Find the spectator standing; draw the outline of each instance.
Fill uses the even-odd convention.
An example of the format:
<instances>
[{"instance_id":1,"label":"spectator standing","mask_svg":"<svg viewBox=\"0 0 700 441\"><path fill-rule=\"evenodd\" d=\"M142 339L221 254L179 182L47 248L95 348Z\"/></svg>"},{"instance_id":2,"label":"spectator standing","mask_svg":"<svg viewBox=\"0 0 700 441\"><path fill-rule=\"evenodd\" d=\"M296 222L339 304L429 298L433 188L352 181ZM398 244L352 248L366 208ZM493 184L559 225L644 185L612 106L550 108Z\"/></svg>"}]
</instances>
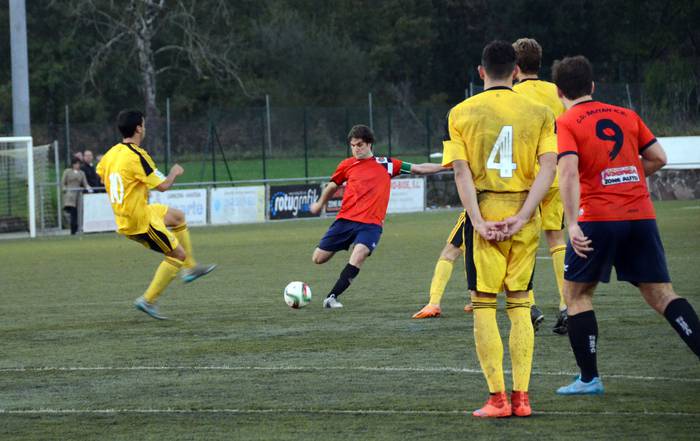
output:
<instances>
[{"instance_id":1,"label":"spectator standing","mask_svg":"<svg viewBox=\"0 0 700 441\"><path fill-rule=\"evenodd\" d=\"M88 182L85 174L81 169L81 160L75 157L71 161L71 167L64 170L62 177L61 183L63 191L63 209L70 219L70 226L72 235L76 234L78 229L78 209L81 195L80 188L85 188L92 193L92 189Z\"/></svg>"}]
</instances>

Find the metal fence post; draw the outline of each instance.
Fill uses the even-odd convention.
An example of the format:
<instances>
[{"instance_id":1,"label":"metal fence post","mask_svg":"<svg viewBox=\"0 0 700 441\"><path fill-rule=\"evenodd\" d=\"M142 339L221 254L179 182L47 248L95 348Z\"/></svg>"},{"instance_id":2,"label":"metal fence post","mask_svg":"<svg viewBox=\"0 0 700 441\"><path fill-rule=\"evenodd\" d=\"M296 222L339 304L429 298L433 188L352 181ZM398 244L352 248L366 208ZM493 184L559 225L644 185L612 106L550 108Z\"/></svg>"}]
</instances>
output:
<instances>
[{"instance_id":1,"label":"metal fence post","mask_svg":"<svg viewBox=\"0 0 700 441\"><path fill-rule=\"evenodd\" d=\"M350 130L350 121L349 110L346 106L345 109L345 132L342 139L344 140L346 147L346 157L350 157L350 148L345 138L347 134Z\"/></svg>"},{"instance_id":2,"label":"metal fence post","mask_svg":"<svg viewBox=\"0 0 700 441\"><path fill-rule=\"evenodd\" d=\"M388 140L388 156L391 157L392 155L392 122L391 107L389 106L388 105L387 110Z\"/></svg>"},{"instance_id":3,"label":"metal fence post","mask_svg":"<svg viewBox=\"0 0 700 441\"><path fill-rule=\"evenodd\" d=\"M262 112L260 113L261 121L261 136L262 134L261 141L262 167L262 171L263 179L267 179L266 160L265 137L266 139L265 132L265 109L262 109Z\"/></svg>"},{"instance_id":4,"label":"metal fence post","mask_svg":"<svg viewBox=\"0 0 700 441\"><path fill-rule=\"evenodd\" d=\"M426 108L425 118L426 134L426 146L427 162L431 162L431 140L430 117L430 109Z\"/></svg>"},{"instance_id":5,"label":"metal fence post","mask_svg":"<svg viewBox=\"0 0 700 441\"><path fill-rule=\"evenodd\" d=\"M374 130L373 123L373 104L372 93L370 92L368 93L368 97L369 125L370 129Z\"/></svg>"},{"instance_id":6,"label":"metal fence post","mask_svg":"<svg viewBox=\"0 0 700 441\"><path fill-rule=\"evenodd\" d=\"M213 137L214 131L214 124L213 119L210 115L209 136L209 147L211 156L212 170L212 179L215 183L217 181L216 172L216 156L214 146L214 141Z\"/></svg>"},{"instance_id":7,"label":"metal fence post","mask_svg":"<svg viewBox=\"0 0 700 441\"><path fill-rule=\"evenodd\" d=\"M266 94L266 107L267 127L267 131L268 153L272 155L272 150L271 127L271 115L270 102L270 98L268 94Z\"/></svg>"},{"instance_id":8,"label":"metal fence post","mask_svg":"<svg viewBox=\"0 0 700 441\"><path fill-rule=\"evenodd\" d=\"M304 155L304 176L308 178L309 174L308 165L308 130L307 113L307 109L305 106L303 109L303 133Z\"/></svg>"},{"instance_id":9,"label":"metal fence post","mask_svg":"<svg viewBox=\"0 0 700 441\"><path fill-rule=\"evenodd\" d=\"M53 143L54 149L54 154L55 182L56 195L57 217L57 225L59 230L62 230L62 215L61 198L60 177L59 160L58 145L58 141L54 139Z\"/></svg>"},{"instance_id":10,"label":"metal fence post","mask_svg":"<svg viewBox=\"0 0 700 441\"><path fill-rule=\"evenodd\" d=\"M64 132L65 138L65 149L66 153L65 162L67 168L70 164L70 129L69 106L65 104L65 128Z\"/></svg>"},{"instance_id":11,"label":"metal fence post","mask_svg":"<svg viewBox=\"0 0 700 441\"><path fill-rule=\"evenodd\" d=\"M166 139L165 162L165 167L166 173L169 168L170 157L171 153L171 128L170 97L166 97Z\"/></svg>"}]
</instances>

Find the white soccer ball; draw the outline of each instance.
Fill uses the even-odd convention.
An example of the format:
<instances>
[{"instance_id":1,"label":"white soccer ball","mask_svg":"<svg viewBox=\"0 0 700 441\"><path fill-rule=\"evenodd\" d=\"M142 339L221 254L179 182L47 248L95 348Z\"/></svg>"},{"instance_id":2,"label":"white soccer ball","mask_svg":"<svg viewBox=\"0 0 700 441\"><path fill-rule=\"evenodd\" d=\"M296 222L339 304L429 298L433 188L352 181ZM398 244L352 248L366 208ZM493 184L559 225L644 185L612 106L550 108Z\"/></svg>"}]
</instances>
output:
<instances>
[{"instance_id":1,"label":"white soccer ball","mask_svg":"<svg viewBox=\"0 0 700 441\"><path fill-rule=\"evenodd\" d=\"M311 302L312 294L310 287L306 283L299 281L292 281L284 288L284 300L289 307L296 309L304 307Z\"/></svg>"}]
</instances>

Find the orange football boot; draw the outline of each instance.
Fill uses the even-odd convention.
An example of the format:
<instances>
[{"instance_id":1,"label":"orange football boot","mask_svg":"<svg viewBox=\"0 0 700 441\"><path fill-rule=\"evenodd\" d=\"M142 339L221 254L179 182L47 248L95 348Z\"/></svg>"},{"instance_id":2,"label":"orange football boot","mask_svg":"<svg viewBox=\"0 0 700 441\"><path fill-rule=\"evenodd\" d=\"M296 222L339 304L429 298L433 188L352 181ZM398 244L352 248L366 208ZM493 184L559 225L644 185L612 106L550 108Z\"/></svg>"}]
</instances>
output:
<instances>
[{"instance_id":1,"label":"orange football boot","mask_svg":"<svg viewBox=\"0 0 700 441\"><path fill-rule=\"evenodd\" d=\"M504 392L490 394L489 399L483 407L473 412L472 415L477 417L486 418L495 418L510 417L512 414L512 410L505 392Z\"/></svg>"},{"instance_id":2,"label":"orange football boot","mask_svg":"<svg viewBox=\"0 0 700 441\"><path fill-rule=\"evenodd\" d=\"M512 414L519 417L527 417L532 414L532 410L529 401L528 392L516 391L511 392Z\"/></svg>"},{"instance_id":3,"label":"orange football boot","mask_svg":"<svg viewBox=\"0 0 700 441\"><path fill-rule=\"evenodd\" d=\"M419 311L412 316L413 319L436 318L441 317L441 307L429 304L428 304Z\"/></svg>"},{"instance_id":4,"label":"orange football boot","mask_svg":"<svg viewBox=\"0 0 700 441\"><path fill-rule=\"evenodd\" d=\"M469 314L473 313L473 311L474 309L472 304L470 303L464 306L464 312Z\"/></svg>"}]
</instances>

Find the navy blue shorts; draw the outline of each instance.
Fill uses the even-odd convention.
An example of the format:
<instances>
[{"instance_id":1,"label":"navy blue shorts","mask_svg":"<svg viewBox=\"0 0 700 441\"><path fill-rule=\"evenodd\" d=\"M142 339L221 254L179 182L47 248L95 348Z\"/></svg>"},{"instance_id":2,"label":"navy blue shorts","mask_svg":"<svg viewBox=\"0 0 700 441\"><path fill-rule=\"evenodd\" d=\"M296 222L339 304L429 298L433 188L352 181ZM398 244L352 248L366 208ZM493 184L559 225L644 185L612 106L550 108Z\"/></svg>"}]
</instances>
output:
<instances>
[{"instance_id":1,"label":"navy blue shorts","mask_svg":"<svg viewBox=\"0 0 700 441\"><path fill-rule=\"evenodd\" d=\"M352 221L344 219L336 219L322 238L318 246L322 250L335 252L342 250L347 250L353 244L360 243L368 247L371 253L376 247L379 242L382 232L382 227L375 224L370 224Z\"/></svg>"},{"instance_id":2,"label":"navy blue shorts","mask_svg":"<svg viewBox=\"0 0 700 441\"><path fill-rule=\"evenodd\" d=\"M579 224L584 234L592 241L591 246L594 250L587 255L587 260L575 254L569 240L566 251L564 278L569 281L585 283L598 282L609 283L612 267L616 268L617 280L630 282L635 285L642 283L667 283L671 281L668 271L663 246L655 220L614 221L580 222Z\"/></svg>"}]
</instances>

